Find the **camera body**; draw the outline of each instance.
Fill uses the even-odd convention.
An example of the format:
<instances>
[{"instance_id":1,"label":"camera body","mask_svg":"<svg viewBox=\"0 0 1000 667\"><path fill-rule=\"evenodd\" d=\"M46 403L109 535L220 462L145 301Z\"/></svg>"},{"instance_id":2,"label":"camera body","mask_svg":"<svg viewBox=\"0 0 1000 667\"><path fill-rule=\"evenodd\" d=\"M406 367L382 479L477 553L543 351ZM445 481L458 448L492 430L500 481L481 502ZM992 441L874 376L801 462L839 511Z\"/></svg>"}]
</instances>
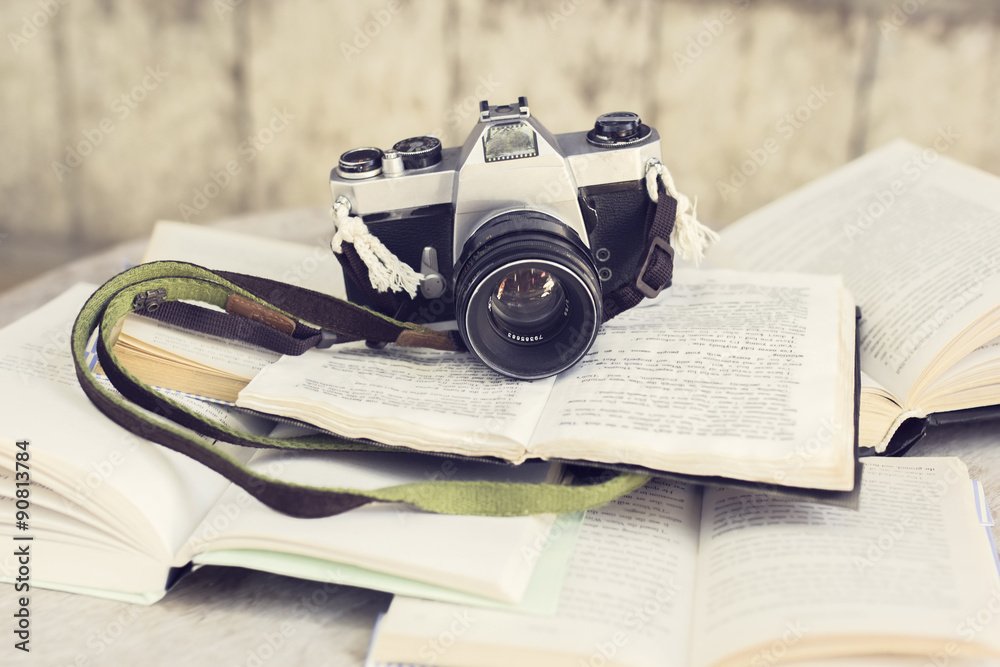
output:
<instances>
[{"instance_id":1,"label":"camera body","mask_svg":"<svg viewBox=\"0 0 1000 667\"><path fill-rule=\"evenodd\" d=\"M563 363L540 363L545 369L530 370L542 361L541 346L561 358L558 347L589 348L600 322L603 296L636 279L644 255L644 230L650 203L645 178L648 160L661 157L658 133L629 111L600 115L592 130L553 135L532 115L524 96L514 104L492 106L481 101L479 120L462 147L444 148L434 137L416 137L399 142L389 151L365 147L345 152L329 177L333 197L349 199L352 214L361 217L371 233L401 260L426 276L411 306L409 319L420 324L455 319L471 350L496 369L516 377L541 377ZM348 298L368 306L365 292L348 281ZM492 362L489 357L523 357L514 370ZM561 299L566 303L545 314L540 304ZM486 317L490 325L471 322Z\"/></svg>"}]
</instances>

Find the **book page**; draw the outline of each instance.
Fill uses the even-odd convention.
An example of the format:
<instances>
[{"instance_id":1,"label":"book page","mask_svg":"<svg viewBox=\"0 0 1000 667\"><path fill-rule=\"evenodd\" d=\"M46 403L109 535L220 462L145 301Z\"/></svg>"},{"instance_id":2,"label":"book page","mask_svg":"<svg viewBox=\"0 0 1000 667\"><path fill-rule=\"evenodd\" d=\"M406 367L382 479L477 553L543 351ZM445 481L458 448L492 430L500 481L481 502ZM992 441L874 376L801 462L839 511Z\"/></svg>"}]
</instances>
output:
<instances>
[{"instance_id":1,"label":"book page","mask_svg":"<svg viewBox=\"0 0 1000 667\"><path fill-rule=\"evenodd\" d=\"M859 652L905 652L924 655L955 641L965 656L981 654L983 645L1000 652L1000 625L993 623L976 633L968 632L967 619L996 602L998 575L988 537L978 521L972 485L964 465L956 458L885 459L867 458L864 462L859 510L805 503L729 489L708 489L704 497L695 609L694 665L743 664L766 663L775 638L785 659L813 655L848 655Z\"/></svg>"},{"instance_id":2,"label":"book page","mask_svg":"<svg viewBox=\"0 0 1000 667\"><path fill-rule=\"evenodd\" d=\"M642 667L686 664L700 500L698 489L657 479L631 494L586 514L555 616L539 617L475 609L402 597L395 598L380 627L371 658L379 662L436 665L440 667L509 667L577 667L581 665L616 665Z\"/></svg>"},{"instance_id":3,"label":"book page","mask_svg":"<svg viewBox=\"0 0 1000 667\"><path fill-rule=\"evenodd\" d=\"M179 565L200 553L222 550L247 549L302 556L329 562L330 577L335 577L338 563L450 588L505 602L519 602L527 587L536 562L523 553L545 539L555 516L491 517L434 514L393 503L372 503L332 517L305 519L289 517L262 504L234 484L195 531L175 563ZM542 462L511 466L397 452L339 452L260 450L248 465L257 472L292 483L338 488L374 489L414 482L482 480L500 482L540 483L547 480L553 465Z\"/></svg>"},{"instance_id":4,"label":"book page","mask_svg":"<svg viewBox=\"0 0 1000 667\"><path fill-rule=\"evenodd\" d=\"M142 350L172 359L180 359L187 363L221 371L234 376L248 380L255 376L262 368L278 360L280 354L240 340L229 339L183 329L147 317L131 314L125 317L119 338L119 342L131 338L133 347L139 342Z\"/></svg>"},{"instance_id":5,"label":"book page","mask_svg":"<svg viewBox=\"0 0 1000 667\"><path fill-rule=\"evenodd\" d=\"M71 327L81 307L95 288L91 285L77 285L46 305L0 331L0 446L21 438L30 441L33 478L106 519L117 529L133 531L149 553L167 563L229 484L224 478L192 459L135 436L106 417L87 399L75 375L70 349ZM248 419L243 426L265 428L263 420ZM0 459L13 458L13 451L0 450Z\"/></svg>"},{"instance_id":6,"label":"book page","mask_svg":"<svg viewBox=\"0 0 1000 667\"><path fill-rule=\"evenodd\" d=\"M59 512L43 507L32 506L29 520L36 547L31 547L31 587L65 589L67 585L94 589L92 594L114 598L113 592L149 594L155 599L164 593L169 563L145 551L123 546L122 542ZM11 536L25 535L14 526L15 500L0 496L0 536L9 544L19 544L10 540ZM18 562L13 549L0 557L0 581L13 583L18 575Z\"/></svg>"},{"instance_id":7,"label":"book page","mask_svg":"<svg viewBox=\"0 0 1000 667\"><path fill-rule=\"evenodd\" d=\"M137 528L129 512L114 511L118 506L127 502L115 495L113 499L103 499L99 502L92 502L92 497L87 497L79 492L88 486L96 486L99 476L88 475L89 479L76 479L71 492L64 488L61 493L40 481L37 474L31 478L29 487L32 507L49 511L65 520L65 524L71 524L79 531L89 531L90 535L100 534L104 537L93 539L140 552L147 549L150 543L156 544L156 539L151 537L152 531L147 528ZM15 451L16 444L0 437L0 458L4 463L0 467L0 482L10 479L10 489L14 489L15 471L5 466L16 459L8 459L8 452ZM66 467L47 460L45 467L37 471L43 479L53 477L57 470L62 473ZM53 481L60 487L66 487L59 478ZM13 524L13 514L6 521ZM7 493L0 492L0 497L7 497ZM95 495L102 492L95 489ZM73 498L81 499L79 504Z\"/></svg>"},{"instance_id":8,"label":"book page","mask_svg":"<svg viewBox=\"0 0 1000 667\"><path fill-rule=\"evenodd\" d=\"M862 310L861 343L862 368L905 403L919 375L950 340L1000 303L1000 179L905 142L892 143L746 217L725 229L718 244L708 252L711 260L725 267L759 270L782 270L841 274ZM972 342L973 348L987 341Z\"/></svg>"},{"instance_id":9,"label":"book page","mask_svg":"<svg viewBox=\"0 0 1000 667\"><path fill-rule=\"evenodd\" d=\"M864 655L839 658L815 659L781 663L783 667L996 667L996 660L992 658L980 658L957 655L949 655L945 650L931 654L916 656L884 655Z\"/></svg>"},{"instance_id":10,"label":"book page","mask_svg":"<svg viewBox=\"0 0 1000 667\"><path fill-rule=\"evenodd\" d=\"M876 447L880 444L886 444L898 425L898 421L906 414L897 397L865 372L861 370L860 375L861 382L859 428L859 447Z\"/></svg>"},{"instance_id":11,"label":"book page","mask_svg":"<svg viewBox=\"0 0 1000 667\"><path fill-rule=\"evenodd\" d=\"M144 262L163 260L187 261L214 270L224 270L254 275L303 287L341 298L346 298L343 274L339 262L334 256L329 245L333 230L332 220L329 235L316 238L313 243L306 245L273 238L259 237L222 229L172 221L157 221L143 258Z\"/></svg>"},{"instance_id":12,"label":"book page","mask_svg":"<svg viewBox=\"0 0 1000 667\"><path fill-rule=\"evenodd\" d=\"M997 403L997 396L1000 391L1000 338L995 338L967 355L942 374L926 391L926 404L928 412L993 405Z\"/></svg>"},{"instance_id":13,"label":"book page","mask_svg":"<svg viewBox=\"0 0 1000 667\"><path fill-rule=\"evenodd\" d=\"M391 346L375 351L359 342L336 346L326 350L310 350L298 357L287 356L261 371L240 394L236 405L303 421L345 436L370 438L386 444L410 446L415 449L480 456L493 454L516 462L525 460L525 446L539 417L552 386L553 378L531 381L516 380L496 373L467 354Z\"/></svg>"},{"instance_id":14,"label":"book page","mask_svg":"<svg viewBox=\"0 0 1000 667\"><path fill-rule=\"evenodd\" d=\"M852 435L842 427L853 420L853 306L843 303L840 281L835 277L713 271L679 270L672 287L650 305L629 311L604 324L594 346L578 365L560 375L533 440L532 453L542 456L634 463L688 474L719 474L757 481L826 488L853 488ZM832 480L808 476L832 469L838 473Z\"/></svg>"}]
</instances>

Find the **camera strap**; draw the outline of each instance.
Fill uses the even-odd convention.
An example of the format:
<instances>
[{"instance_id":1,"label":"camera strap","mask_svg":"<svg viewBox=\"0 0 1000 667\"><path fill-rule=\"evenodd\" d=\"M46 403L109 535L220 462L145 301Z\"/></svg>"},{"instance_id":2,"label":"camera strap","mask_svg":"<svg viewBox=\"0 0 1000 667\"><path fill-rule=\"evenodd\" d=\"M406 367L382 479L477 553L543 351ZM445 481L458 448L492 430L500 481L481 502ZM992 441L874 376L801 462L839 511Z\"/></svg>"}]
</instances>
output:
<instances>
[{"instance_id":1,"label":"camera strap","mask_svg":"<svg viewBox=\"0 0 1000 667\"><path fill-rule=\"evenodd\" d=\"M136 266L110 279L89 298L74 323L71 342L76 375L85 393L100 411L129 431L199 461L242 488L269 507L297 518L327 517L373 502L405 503L433 513L507 516L578 511L599 506L644 485L648 476L628 473L599 477L595 483L570 486L472 481L428 481L369 490L297 484L261 474L216 445L216 440L254 448L324 451L379 451L389 456L404 449L328 434L291 439L273 438L244 433L200 414L138 380L118 362L112 343L118 323L132 311L209 333L235 338L292 354L337 343L360 340L443 349L456 349L451 335L402 322L336 298L291 285L240 274L213 271L184 262L155 262ZM114 390L101 383L87 361L87 348L95 330L97 356ZM197 301L227 311L213 311L185 302Z\"/></svg>"},{"instance_id":2,"label":"camera strap","mask_svg":"<svg viewBox=\"0 0 1000 667\"><path fill-rule=\"evenodd\" d=\"M670 173L658 159L650 158L646 165L645 184L650 201L647 211L642 239L643 247L633 280L604 295L602 304L603 321L608 321L647 298L653 298L671 285L675 250L682 257L700 263L706 248L719 236L697 220L696 203L678 191ZM423 276L398 259L368 231L360 217L350 215L350 201L340 196L330 212L338 228L331 246L344 271L346 278L365 293L368 300L377 311L403 319Z\"/></svg>"},{"instance_id":3,"label":"camera strap","mask_svg":"<svg viewBox=\"0 0 1000 667\"><path fill-rule=\"evenodd\" d=\"M668 194L662 179L657 177L655 186L657 197L647 209L643 238L644 246L634 280L605 295L603 299L603 317L605 322L633 307L646 298L655 298L662 290L671 286L674 258L674 249L670 244L671 235L674 229L678 201Z\"/></svg>"}]
</instances>

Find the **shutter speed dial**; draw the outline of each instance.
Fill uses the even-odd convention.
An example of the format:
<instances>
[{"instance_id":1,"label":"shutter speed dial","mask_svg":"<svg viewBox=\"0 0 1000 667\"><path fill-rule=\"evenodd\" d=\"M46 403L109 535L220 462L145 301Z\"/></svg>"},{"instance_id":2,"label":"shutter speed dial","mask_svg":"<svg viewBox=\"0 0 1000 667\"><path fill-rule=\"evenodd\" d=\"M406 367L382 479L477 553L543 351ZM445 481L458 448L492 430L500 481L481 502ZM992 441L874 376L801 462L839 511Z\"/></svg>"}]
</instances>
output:
<instances>
[{"instance_id":1,"label":"shutter speed dial","mask_svg":"<svg viewBox=\"0 0 1000 667\"><path fill-rule=\"evenodd\" d=\"M440 162L442 158L442 145L439 139L431 136L419 136L405 139L398 142L393 146L393 150L397 152L402 156L403 164L406 169L419 169L432 166Z\"/></svg>"}]
</instances>

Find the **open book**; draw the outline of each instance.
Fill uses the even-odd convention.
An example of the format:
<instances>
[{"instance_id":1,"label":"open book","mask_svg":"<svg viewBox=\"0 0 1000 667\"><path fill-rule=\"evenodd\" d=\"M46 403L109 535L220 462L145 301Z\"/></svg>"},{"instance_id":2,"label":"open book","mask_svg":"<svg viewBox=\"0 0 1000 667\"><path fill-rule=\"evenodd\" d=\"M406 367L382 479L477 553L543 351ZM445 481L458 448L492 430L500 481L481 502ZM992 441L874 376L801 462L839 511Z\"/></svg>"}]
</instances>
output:
<instances>
[{"instance_id":1,"label":"open book","mask_svg":"<svg viewBox=\"0 0 1000 667\"><path fill-rule=\"evenodd\" d=\"M151 319L131 315L124 322L115 346L115 352L121 361L138 379L151 385L229 403L234 402L238 393L261 368L277 360L280 355L249 344L208 336L195 337ZM215 269L246 273L303 287L345 299L344 277L339 264L329 248L327 238L308 245L185 223L162 220L156 223L142 261L181 260Z\"/></svg>"},{"instance_id":2,"label":"open book","mask_svg":"<svg viewBox=\"0 0 1000 667\"><path fill-rule=\"evenodd\" d=\"M132 314L124 319L113 349L120 363L141 381L147 384L221 402L233 404L241 391L260 370L278 360L282 355L251 344L209 335L197 335L155 320Z\"/></svg>"},{"instance_id":3,"label":"open book","mask_svg":"<svg viewBox=\"0 0 1000 667\"><path fill-rule=\"evenodd\" d=\"M890 449L896 451L920 435L929 415L932 421L981 417L986 412L1000 416L1000 411L955 412L1000 404L1000 179L900 140L873 152L745 217L724 230L721 241L707 254L714 264L739 269L841 273L862 311L860 355L863 384L861 397L860 444L883 453L907 418L922 420L905 426Z\"/></svg>"},{"instance_id":4,"label":"open book","mask_svg":"<svg viewBox=\"0 0 1000 667\"><path fill-rule=\"evenodd\" d=\"M677 270L671 290L605 324L594 348L579 365L557 377L527 383L498 375L465 355L392 348L375 352L357 344L282 358L240 343L184 331L135 315L127 317L114 350L125 367L145 383L224 401L272 415L299 420L339 434L427 451L501 458L515 462L536 458L622 464L697 476L718 476L790 487L843 491L853 489L855 473L855 307L837 277ZM175 259L211 264L211 256L237 247L240 265L225 267L280 278L311 259L310 249L288 244L277 263L270 242L230 233L218 239L189 224L159 222L144 260ZM343 283L310 275L304 285L337 295Z\"/></svg>"},{"instance_id":5,"label":"open book","mask_svg":"<svg viewBox=\"0 0 1000 667\"><path fill-rule=\"evenodd\" d=\"M524 595L534 567L520 553L546 535L553 516L498 518L433 515L397 506L366 507L325 519L294 519L269 509L201 464L137 437L108 420L88 401L75 378L68 345L70 326L94 286L80 285L0 332L0 538L32 536L31 585L144 602L154 602L190 563L242 566L294 576L443 599L491 600L514 604ZM394 453L390 459L377 453L338 454L333 460L319 453L233 448L232 454L259 471L302 483L374 488L420 480L468 478L536 482L548 479L554 467L544 464L517 468ZM192 400L189 406L251 433L270 434L275 423L220 406ZM24 528L15 524L14 479L30 479ZM13 582L19 569L16 557L0 557L0 580Z\"/></svg>"},{"instance_id":6,"label":"open book","mask_svg":"<svg viewBox=\"0 0 1000 667\"><path fill-rule=\"evenodd\" d=\"M142 261L179 260L201 265L212 269L246 273L287 283L343 298L345 294L344 276L339 263L329 248L329 236L319 237L311 244L294 243L280 239L260 237L223 229L174 221L161 220L156 223Z\"/></svg>"},{"instance_id":7,"label":"open book","mask_svg":"<svg viewBox=\"0 0 1000 667\"><path fill-rule=\"evenodd\" d=\"M658 480L603 508L587 513L555 616L541 618L396 596L378 629L370 657L374 665L397 664L448 667L579 667L584 664L614 667L772 665L796 660L869 656L864 665L895 665L885 654L919 657L918 665L964 664L958 658L1000 657L1000 628L994 620L1000 582L994 547L985 523L991 523L981 489L974 489L964 465L956 458L865 459L859 511L813 504L720 487L701 489Z\"/></svg>"},{"instance_id":8,"label":"open book","mask_svg":"<svg viewBox=\"0 0 1000 667\"><path fill-rule=\"evenodd\" d=\"M275 361L246 355L237 343L182 332L164 324L131 315L116 346L123 365L149 384L230 400L242 378L253 378L234 401L237 406L305 422L341 435L430 452L495 457L518 463L531 459L570 460L637 466L687 475L717 476L791 487L844 491L853 489L855 474L855 305L838 277L679 270L669 292L604 324L592 351L576 366L557 377L528 382L499 375L465 354L390 347L378 351L353 343ZM174 380L175 360L185 356L192 370L212 366L237 378L229 393L205 394L207 383Z\"/></svg>"}]
</instances>

